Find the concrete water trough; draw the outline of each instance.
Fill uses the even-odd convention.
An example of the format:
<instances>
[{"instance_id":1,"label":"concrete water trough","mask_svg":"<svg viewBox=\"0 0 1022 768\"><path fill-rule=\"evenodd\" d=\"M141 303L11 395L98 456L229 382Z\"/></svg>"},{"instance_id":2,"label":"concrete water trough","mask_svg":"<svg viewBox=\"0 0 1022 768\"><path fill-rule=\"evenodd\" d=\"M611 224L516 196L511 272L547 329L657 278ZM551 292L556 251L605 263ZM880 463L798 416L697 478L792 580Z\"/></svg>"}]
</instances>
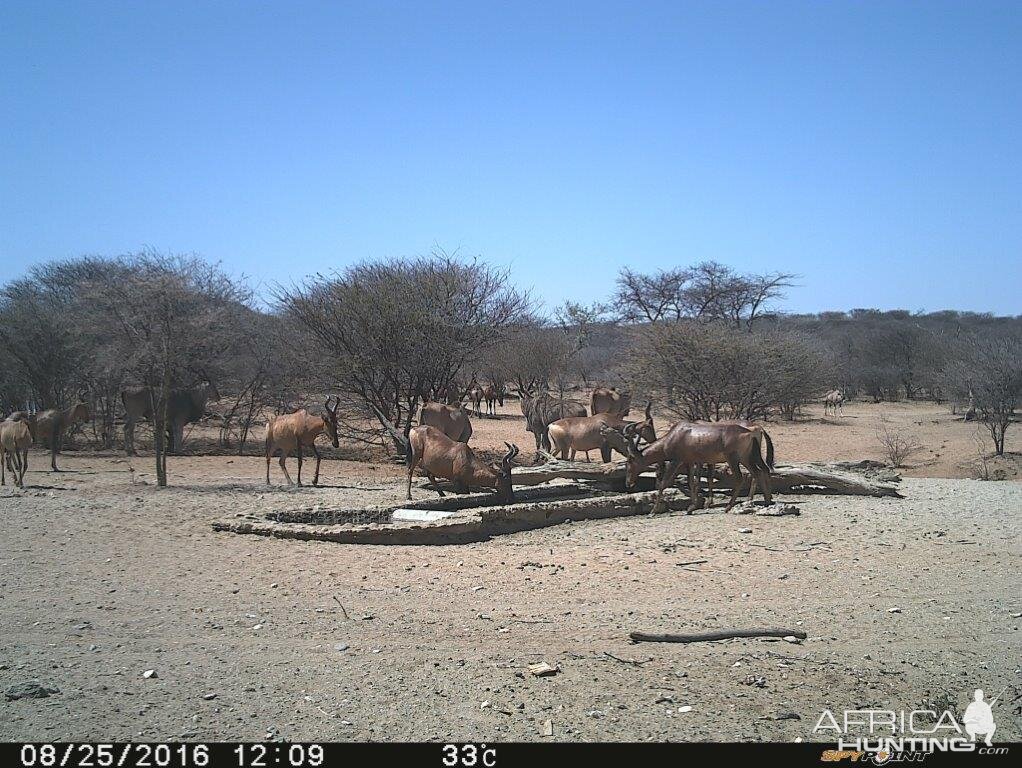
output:
<instances>
[{"instance_id":1,"label":"concrete water trough","mask_svg":"<svg viewBox=\"0 0 1022 768\"><path fill-rule=\"evenodd\" d=\"M651 512L655 491L631 494L603 491L578 484L516 489L516 503L502 506L492 493L475 493L367 509L303 509L268 513L261 519L245 516L214 521L211 526L218 531L305 540L319 540L343 543L427 545L436 544L460 544L481 541L500 535L573 521L646 514ZM664 493L667 501L688 500L679 490L671 489Z\"/></svg>"}]
</instances>

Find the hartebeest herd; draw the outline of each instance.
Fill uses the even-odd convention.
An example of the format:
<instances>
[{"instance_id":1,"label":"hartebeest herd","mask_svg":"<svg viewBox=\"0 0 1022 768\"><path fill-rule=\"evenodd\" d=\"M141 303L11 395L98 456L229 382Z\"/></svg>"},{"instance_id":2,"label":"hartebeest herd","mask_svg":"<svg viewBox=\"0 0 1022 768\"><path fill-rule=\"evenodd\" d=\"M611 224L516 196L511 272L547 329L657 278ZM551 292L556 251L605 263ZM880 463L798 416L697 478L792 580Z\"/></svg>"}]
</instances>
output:
<instances>
[{"instance_id":1,"label":"hartebeest herd","mask_svg":"<svg viewBox=\"0 0 1022 768\"><path fill-rule=\"evenodd\" d=\"M609 462L615 450L626 458L626 487L633 491L642 473L655 468L657 477L655 511L663 506L663 492L684 471L689 478L690 511L702 506L699 477L706 466L712 505L714 465L728 464L733 479L728 511L737 503L743 467L750 475L749 500L758 489L767 503L771 503L770 478L774 454L773 442L762 425L746 421L676 423L661 437L657 436L652 417L652 403L646 403L642 419L629 419L631 396L612 387L597 387L591 393L589 406L546 393L521 393L521 409L538 451L573 462L579 452L599 451L603 462ZM443 389L443 398L452 402L428 401L420 407L418 425L400 432L376 407L372 408L398 445L404 448L407 466L406 496L410 499L414 470L421 469L442 497L438 478L451 482L455 489L490 488L505 502L513 501L511 465L520 452L518 446L506 442L507 452L498 464L481 459L468 444L473 432L469 411L463 403L466 398L479 416L485 400L487 415L496 416L496 402L503 404L503 388L473 380L462 396L451 396L453 388ZM322 456L315 444L321 434L339 448L338 398L328 397L325 404L271 417L265 428L266 483L271 484L270 463L275 453L287 484L294 484L285 462L293 454L298 462L297 485L302 485L303 451L310 450L317 460L312 485L319 483ZM49 449L53 471L66 433L76 425L91 419L87 404L80 402L65 410L52 409L33 414L21 411L12 413L0 425L0 471L6 484L6 470L13 472L15 485L23 486L30 444L35 440ZM169 454L181 450L185 426L202 418L209 400L220 400L215 386L208 380L191 389L172 389L166 404L166 444ZM139 420L153 421L154 394L146 388L123 390L125 451L133 455L135 426ZM837 411L845 397L836 389L825 396L825 409Z\"/></svg>"}]
</instances>

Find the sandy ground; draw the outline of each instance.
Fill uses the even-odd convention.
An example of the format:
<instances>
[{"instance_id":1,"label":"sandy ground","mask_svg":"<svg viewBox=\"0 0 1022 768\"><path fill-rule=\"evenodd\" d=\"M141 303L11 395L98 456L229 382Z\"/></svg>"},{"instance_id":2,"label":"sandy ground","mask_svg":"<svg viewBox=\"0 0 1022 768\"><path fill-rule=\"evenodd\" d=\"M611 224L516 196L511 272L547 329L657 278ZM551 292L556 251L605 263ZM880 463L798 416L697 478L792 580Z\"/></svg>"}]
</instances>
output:
<instances>
[{"instance_id":1,"label":"sandy ground","mask_svg":"<svg viewBox=\"0 0 1022 768\"><path fill-rule=\"evenodd\" d=\"M210 520L241 511L256 513L316 504L385 503L401 498L398 465L325 461L323 488L265 489L258 457L182 457L169 460L173 488L156 490L147 459L135 459L133 474L122 457L67 453L63 473L31 472L27 490L0 489L0 691L29 680L60 690L49 698L0 701L0 739L329 739L540 740L549 719L555 740L809 740L822 709L964 707L975 687L1005 692L995 709L999 740L1022 739L1020 520L1022 483L906 478L903 500L842 497L792 497L802 515L782 518L724 515L719 507L702 513L580 522L451 547L390 547L273 540L211 531ZM772 427L782 458L864 458L871 406L852 407L833 424L816 421ZM795 626L809 633L805 642L742 640L685 645L629 643L629 630L676 631L755 626ZM915 406L903 406L935 448L915 471L925 475L955 464L954 448L971 445L972 427ZM510 419L476 422L479 445L498 445L501 434L522 424ZM526 665L542 660L560 668L553 677L533 677Z\"/></svg>"}]
</instances>

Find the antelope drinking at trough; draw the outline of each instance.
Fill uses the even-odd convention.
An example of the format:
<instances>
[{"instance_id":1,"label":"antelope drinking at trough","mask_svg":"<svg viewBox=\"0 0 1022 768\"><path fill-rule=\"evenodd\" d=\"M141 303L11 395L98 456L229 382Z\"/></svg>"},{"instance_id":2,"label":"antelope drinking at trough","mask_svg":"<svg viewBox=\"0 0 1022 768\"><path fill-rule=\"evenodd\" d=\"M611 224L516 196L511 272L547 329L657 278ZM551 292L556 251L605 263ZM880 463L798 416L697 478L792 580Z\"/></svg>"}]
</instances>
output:
<instances>
[{"instance_id":1,"label":"antelope drinking at trough","mask_svg":"<svg viewBox=\"0 0 1022 768\"><path fill-rule=\"evenodd\" d=\"M440 477L453 482L460 492L474 487L493 488L503 503L511 503L513 499L511 471L511 462L519 453L518 446L505 442L508 452L499 464L487 462L477 457L471 447L464 443L453 440L435 427L421 424L411 429L407 437L390 422L376 407L372 406L381 422L397 441L405 446L406 463L408 468L406 492L406 499L411 500L411 484L415 469L420 465L441 497L445 494L439 487L435 477Z\"/></svg>"},{"instance_id":2,"label":"antelope drinking at trough","mask_svg":"<svg viewBox=\"0 0 1022 768\"><path fill-rule=\"evenodd\" d=\"M736 424L679 422L670 429L667 434L643 449L638 446L638 436L631 424L621 432L605 427L604 434L614 447L627 455L626 474L626 485L630 488L634 487L640 474L650 467L657 465L663 467L657 482L657 495L653 508L654 512L661 511L663 490L672 484L681 469L686 468L689 476L690 512L702 507L702 500L695 474L696 468L706 464L728 463L735 481L725 513L734 506L739 492L742 465L748 470L752 479L757 481L766 503L771 505L770 471L763 459L761 447L765 441L763 428L747 428Z\"/></svg>"},{"instance_id":3,"label":"antelope drinking at trough","mask_svg":"<svg viewBox=\"0 0 1022 768\"><path fill-rule=\"evenodd\" d=\"M652 443L657 439L651 415L651 403L645 408L645 419L640 422L628 422L616 413L604 412L592 416L564 418L549 424L548 431L552 455L557 456L559 451L562 459L574 460L577 451L584 451L588 460L588 451L600 449L602 462L609 462L611 458L611 445L601 431L605 427L621 430L630 425L635 425L636 434L647 443Z\"/></svg>"},{"instance_id":4,"label":"antelope drinking at trough","mask_svg":"<svg viewBox=\"0 0 1022 768\"><path fill-rule=\"evenodd\" d=\"M26 421L18 420L6 420L0 423L0 485L6 485L6 472L8 463L10 463L15 485L19 487L24 487L24 476L28 466L28 449L32 442L32 436Z\"/></svg>"},{"instance_id":5,"label":"antelope drinking at trough","mask_svg":"<svg viewBox=\"0 0 1022 768\"><path fill-rule=\"evenodd\" d=\"M290 453L296 452L298 464L297 484L302 485L301 477L304 447L310 448L316 457L316 464L313 485L318 485L321 461L321 456L315 444L316 438L324 432L334 448L339 448L337 412L340 403L339 399L328 397L323 408L312 410L302 409L293 413L272 417L267 424L265 445L266 457L266 483L270 485L270 463L273 453L280 450L279 463L289 486L293 483L286 467L286 459ZM331 408L331 399L337 400Z\"/></svg>"},{"instance_id":6,"label":"antelope drinking at trough","mask_svg":"<svg viewBox=\"0 0 1022 768\"><path fill-rule=\"evenodd\" d=\"M49 409L36 414L34 436L42 445L49 447L51 456L51 469L55 472L59 471L56 462L56 456L60 452L65 433L76 424L89 421L91 417L88 407L84 402L80 402L67 409Z\"/></svg>"}]
</instances>

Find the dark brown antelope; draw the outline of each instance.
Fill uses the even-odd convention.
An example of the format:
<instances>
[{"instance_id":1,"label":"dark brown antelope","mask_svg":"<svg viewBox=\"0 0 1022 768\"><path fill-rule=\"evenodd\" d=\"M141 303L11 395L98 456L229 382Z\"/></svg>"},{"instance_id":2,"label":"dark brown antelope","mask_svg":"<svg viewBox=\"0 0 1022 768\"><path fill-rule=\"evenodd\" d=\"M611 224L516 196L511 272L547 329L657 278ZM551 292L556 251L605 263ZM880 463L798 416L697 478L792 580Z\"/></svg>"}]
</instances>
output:
<instances>
[{"instance_id":1,"label":"dark brown antelope","mask_svg":"<svg viewBox=\"0 0 1022 768\"><path fill-rule=\"evenodd\" d=\"M24 487L24 476L28 467L28 450L32 442L32 435L26 421L20 420L6 420L0 423L0 485L6 485L6 471L8 463L10 463L15 485L19 487Z\"/></svg>"},{"instance_id":2,"label":"dark brown antelope","mask_svg":"<svg viewBox=\"0 0 1022 768\"><path fill-rule=\"evenodd\" d=\"M213 382L205 381L200 386L189 389L171 389L167 404L167 453L174 454L180 450L183 439L184 427L189 423L198 421L203 417L209 400L217 401L221 398ZM134 455L134 432L136 423L141 419L152 421L154 412L154 394L150 389L143 387L125 389L121 394L121 399L125 409L125 422L124 426L125 450L128 455Z\"/></svg>"},{"instance_id":3,"label":"dark brown antelope","mask_svg":"<svg viewBox=\"0 0 1022 768\"><path fill-rule=\"evenodd\" d=\"M741 483L741 467L745 466L753 480L757 479L766 504L771 504L770 471L762 456L761 445L765 440L762 428L749 429L736 424L679 422L672 427L667 434L642 450L638 444L638 436L632 426L626 427L622 432L604 427L604 435L613 446L627 455L626 474L626 486L630 489L634 487L641 473L653 465L661 467L657 483L657 493L653 511L661 511L663 490L673 483L681 469L686 468L689 476L690 512L703 506L700 491L694 471L705 464L728 463L735 481L725 513L735 505Z\"/></svg>"},{"instance_id":4,"label":"dark brown antelope","mask_svg":"<svg viewBox=\"0 0 1022 768\"><path fill-rule=\"evenodd\" d=\"M636 425L635 430L639 437L647 443L652 443L657 439L651 414L651 403L645 409L645 418L642 422L626 421L619 414L606 412L584 417L570 417L556 421L549 425L548 430L552 455L557 456L559 451L562 459L574 460L577 451L586 452L586 460L589 461L588 451L599 449L603 462L609 462L611 458L611 445L601 431L605 427L622 430L631 425Z\"/></svg>"},{"instance_id":5,"label":"dark brown antelope","mask_svg":"<svg viewBox=\"0 0 1022 768\"><path fill-rule=\"evenodd\" d=\"M267 424L265 445L266 459L266 483L270 485L270 464L273 453L280 450L279 464L289 485L293 484L286 466L286 459L292 452L296 453L298 464L297 485L302 485L301 475L303 462L303 447L309 447L317 458L313 482L314 486L318 485L322 457L315 444L317 437L325 432L334 448L339 448L337 410L340 404L339 398L328 397L323 408L312 411L304 409L288 414L272 417ZM331 399L336 400L331 408Z\"/></svg>"},{"instance_id":6,"label":"dark brown antelope","mask_svg":"<svg viewBox=\"0 0 1022 768\"><path fill-rule=\"evenodd\" d=\"M44 446L49 447L51 456L51 469L55 472L59 471L56 462L56 457L61 450L64 437L67 431L76 424L88 422L91 418L88 406L83 402L79 402L66 410L50 409L37 413L35 419L35 439Z\"/></svg>"},{"instance_id":7,"label":"dark brown antelope","mask_svg":"<svg viewBox=\"0 0 1022 768\"><path fill-rule=\"evenodd\" d=\"M631 394L619 392L615 387L597 387L592 391L590 399L591 413L595 415L602 413L610 413L622 416L627 416L630 410Z\"/></svg>"}]
</instances>

